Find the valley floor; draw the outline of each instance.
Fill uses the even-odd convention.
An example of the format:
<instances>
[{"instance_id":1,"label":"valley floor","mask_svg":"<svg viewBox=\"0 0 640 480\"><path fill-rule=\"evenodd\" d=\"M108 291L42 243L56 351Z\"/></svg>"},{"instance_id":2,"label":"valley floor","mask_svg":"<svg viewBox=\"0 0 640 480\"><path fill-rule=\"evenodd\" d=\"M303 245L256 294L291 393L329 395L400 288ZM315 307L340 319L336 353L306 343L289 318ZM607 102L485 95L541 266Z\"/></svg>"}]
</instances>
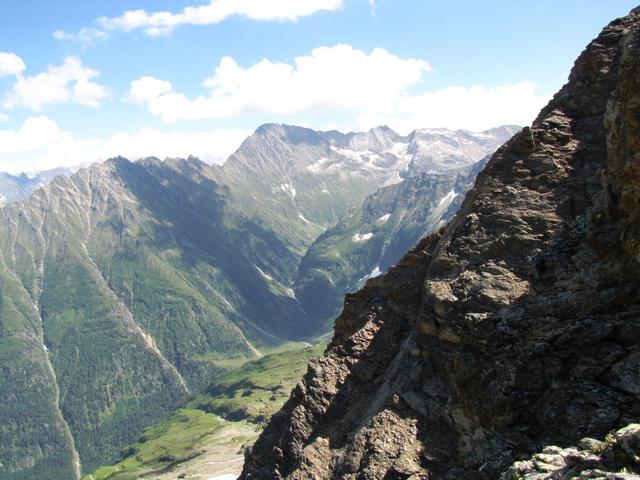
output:
<instances>
[{"instance_id":1,"label":"valley floor","mask_svg":"<svg viewBox=\"0 0 640 480\"><path fill-rule=\"evenodd\" d=\"M235 480L241 472L244 456L244 447L254 441L260 430L258 426L247 422L225 422L224 426L212 437L210 442L202 446L194 457L161 473L150 472L141 476L142 479L166 480L174 480L184 475L183 479L194 480Z\"/></svg>"},{"instance_id":2,"label":"valley floor","mask_svg":"<svg viewBox=\"0 0 640 480\"><path fill-rule=\"evenodd\" d=\"M137 443L124 450L120 462L113 465L100 467L92 473L84 476L82 480L235 480L241 472L245 448L253 443L272 414L278 410L289 396L290 391L306 370L309 359L321 355L325 347L324 343L313 346L301 343L282 346L282 350L272 352L257 360L251 361L222 377L203 393L198 395L184 407L177 410L164 420L147 429L141 436Z\"/></svg>"}]
</instances>

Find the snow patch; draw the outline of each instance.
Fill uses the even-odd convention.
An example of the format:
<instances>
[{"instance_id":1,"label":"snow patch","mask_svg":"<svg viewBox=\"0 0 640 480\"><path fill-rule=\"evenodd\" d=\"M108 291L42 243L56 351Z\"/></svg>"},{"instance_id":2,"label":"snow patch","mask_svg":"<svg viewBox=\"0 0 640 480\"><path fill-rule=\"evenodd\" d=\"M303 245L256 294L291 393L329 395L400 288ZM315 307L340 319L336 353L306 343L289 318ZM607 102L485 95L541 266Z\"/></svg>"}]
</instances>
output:
<instances>
[{"instance_id":1,"label":"snow patch","mask_svg":"<svg viewBox=\"0 0 640 480\"><path fill-rule=\"evenodd\" d=\"M304 222L308 224L313 224L313 223L309 221L309 220L305 218L303 214L299 213L298 216L298 218L302 220Z\"/></svg>"},{"instance_id":2,"label":"snow patch","mask_svg":"<svg viewBox=\"0 0 640 480\"><path fill-rule=\"evenodd\" d=\"M346 157L356 160L362 160L364 156L367 156L373 154L373 152L365 150L359 151L334 147L332 145L331 149L336 152Z\"/></svg>"},{"instance_id":3,"label":"snow patch","mask_svg":"<svg viewBox=\"0 0 640 480\"><path fill-rule=\"evenodd\" d=\"M288 194L290 197L294 198L296 195L296 190L293 186L292 184L286 183L280 185L281 190Z\"/></svg>"},{"instance_id":4,"label":"snow patch","mask_svg":"<svg viewBox=\"0 0 640 480\"><path fill-rule=\"evenodd\" d=\"M234 309L233 305L223 296L217 292L216 292L218 296L223 302L224 304L233 309Z\"/></svg>"},{"instance_id":5,"label":"snow patch","mask_svg":"<svg viewBox=\"0 0 640 480\"><path fill-rule=\"evenodd\" d=\"M317 174L322 173L345 173L349 175L359 175L373 173L377 175L383 174L387 177L385 186L401 182L402 180L397 173L407 168L414 154L410 152L411 143L406 142L397 142L386 147L377 145L373 146L356 142L359 144L350 148L344 148L334 145L329 147L333 155L322 157L306 167L309 171Z\"/></svg>"},{"instance_id":6,"label":"snow patch","mask_svg":"<svg viewBox=\"0 0 640 480\"><path fill-rule=\"evenodd\" d=\"M362 234L360 233L355 234L352 238L352 241L357 243L366 241L372 238L374 234L370 232Z\"/></svg>"},{"instance_id":7,"label":"snow patch","mask_svg":"<svg viewBox=\"0 0 640 480\"><path fill-rule=\"evenodd\" d=\"M307 169L314 173L317 173L323 170L327 169L327 163L331 163L332 161L331 159L324 157L321 158L311 165L307 166Z\"/></svg>"},{"instance_id":8,"label":"snow patch","mask_svg":"<svg viewBox=\"0 0 640 480\"><path fill-rule=\"evenodd\" d=\"M394 171L386 180L383 185L384 187L401 183L405 180L400 176L399 171Z\"/></svg>"},{"instance_id":9,"label":"snow patch","mask_svg":"<svg viewBox=\"0 0 640 480\"><path fill-rule=\"evenodd\" d=\"M258 266L254 265L254 266L261 275L264 278L269 281L273 281L273 277L272 277L259 268Z\"/></svg>"},{"instance_id":10,"label":"snow patch","mask_svg":"<svg viewBox=\"0 0 640 480\"><path fill-rule=\"evenodd\" d=\"M376 220L376 223L380 225L383 224L385 224L389 219L391 215L392 214L387 214L383 215Z\"/></svg>"},{"instance_id":11,"label":"snow patch","mask_svg":"<svg viewBox=\"0 0 640 480\"><path fill-rule=\"evenodd\" d=\"M446 204L448 206L458 194L453 190L452 190L446 194L439 202L438 207L440 207Z\"/></svg>"},{"instance_id":12,"label":"snow patch","mask_svg":"<svg viewBox=\"0 0 640 480\"><path fill-rule=\"evenodd\" d=\"M378 264L368 275L366 275L359 280L360 282L368 280L372 278L375 278L383 274L382 273Z\"/></svg>"},{"instance_id":13,"label":"snow patch","mask_svg":"<svg viewBox=\"0 0 640 480\"><path fill-rule=\"evenodd\" d=\"M397 156L402 156L407 154L407 151L410 144L402 142L397 142L399 143L395 143L387 150L391 153Z\"/></svg>"},{"instance_id":14,"label":"snow patch","mask_svg":"<svg viewBox=\"0 0 640 480\"><path fill-rule=\"evenodd\" d=\"M326 189L322 189L321 192L327 194L331 193Z\"/></svg>"}]
</instances>

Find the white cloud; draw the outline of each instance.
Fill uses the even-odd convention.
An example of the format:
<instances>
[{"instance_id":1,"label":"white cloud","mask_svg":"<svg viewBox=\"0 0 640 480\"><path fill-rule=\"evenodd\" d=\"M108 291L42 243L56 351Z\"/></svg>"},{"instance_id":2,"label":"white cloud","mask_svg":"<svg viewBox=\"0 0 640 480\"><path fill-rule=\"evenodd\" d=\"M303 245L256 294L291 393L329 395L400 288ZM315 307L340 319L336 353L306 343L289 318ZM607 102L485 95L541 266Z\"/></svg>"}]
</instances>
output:
<instances>
[{"instance_id":1,"label":"white cloud","mask_svg":"<svg viewBox=\"0 0 640 480\"><path fill-rule=\"evenodd\" d=\"M91 46L96 40L105 39L110 35L106 32L94 27L83 27L78 33L74 34L66 32L62 30L57 30L53 32L53 37L58 40L70 40L79 42L85 47Z\"/></svg>"},{"instance_id":2,"label":"white cloud","mask_svg":"<svg viewBox=\"0 0 640 480\"><path fill-rule=\"evenodd\" d=\"M42 149L50 144L65 141L71 138L70 134L60 131L56 123L44 116L27 118L19 130L0 130L0 155L11 154L26 151L32 151Z\"/></svg>"},{"instance_id":3,"label":"white cloud","mask_svg":"<svg viewBox=\"0 0 640 480\"><path fill-rule=\"evenodd\" d=\"M0 112L0 123L2 123L7 122L10 118L7 114Z\"/></svg>"},{"instance_id":4,"label":"white cloud","mask_svg":"<svg viewBox=\"0 0 640 480\"><path fill-rule=\"evenodd\" d=\"M125 99L132 103L144 104L172 90L172 84L167 81L159 80L149 76L144 76L139 79L131 82L129 92Z\"/></svg>"},{"instance_id":5,"label":"white cloud","mask_svg":"<svg viewBox=\"0 0 640 480\"><path fill-rule=\"evenodd\" d=\"M97 71L82 65L81 61L76 57L66 57L62 65L49 67L46 71L34 76L25 76L19 75L2 102L5 108L13 108L21 105L34 110L40 110L44 105L52 103L76 103L97 108L100 100L107 96L106 88L90 80L100 75Z\"/></svg>"},{"instance_id":6,"label":"white cloud","mask_svg":"<svg viewBox=\"0 0 640 480\"><path fill-rule=\"evenodd\" d=\"M302 17L308 16L318 12L336 10L342 6L343 0L212 0L206 5L191 6L184 8L180 13L172 13L167 11L149 12L141 9L125 11L121 16L112 18L101 17L96 20L96 27L85 27L76 34L72 34L59 30L54 33L54 37L61 40L66 39L78 40L88 45L97 39L106 38L113 31L121 31L128 32L142 29L148 36L160 36L169 34L177 27L183 25L210 25L219 23L230 17L237 16L260 21L295 21Z\"/></svg>"},{"instance_id":7,"label":"white cloud","mask_svg":"<svg viewBox=\"0 0 640 480\"><path fill-rule=\"evenodd\" d=\"M423 73L433 70L427 62L414 59L402 59L378 47L369 54L345 44L332 47L320 47L313 50L310 55L295 57L293 64L272 62L266 59L248 68L240 67L232 57L222 58L213 76L205 80L204 85L211 89L208 95L189 99L186 95L167 90L169 83L147 77L132 82L129 96L139 98L138 92L143 84L162 85L162 92L155 88L157 95L145 98L149 111L167 122L174 122L181 119L211 119L257 113L288 114L322 110L363 110L371 108L378 110L387 110L392 108L397 98L410 86L420 82Z\"/></svg>"},{"instance_id":8,"label":"white cloud","mask_svg":"<svg viewBox=\"0 0 640 480\"><path fill-rule=\"evenodd\" d=\"M44 116L27 118L19 130L0 130L0 171L18 172L39 170L53 168L60 166L72 166L101 160L120 155L132 159L153 156L161 158L172 157L186 157L191 154L211 163L222 163L241 143L252 132L240 129L224 129L195 132L161 132L148 128L142 128L133 133L118 133L106 138L79 139L74 137L71 133L61 130L54 121Z\"/></svg>"},{"instance_id":9,"label":"white cloud","mask_svg":"<svg viewBox=\"0 0 640 480\"><path fill-rule=\"evenodd\" d=\"M402 59L383 49L375 49L369 54L345 44L332 47L318 47L308 55L297 57L291 63L273 62L266 59L246 68L241 66L231 57L222 58L213 75L203 82L209 93L189 99L185 94L173 91L170 82L145 76L131 83L129 98L138 103L145 104L150 112L165 121L216 119L241 116L250 114L285 115L324 111L336 114L352 113L356 128L364 130L383 123L405 134L417 127L441 127L480 130L508 123L522 125L529 124L543 105L548 101L548 97L539 95L535 83L528 81L494 87L476 86L469 87L453 86L437 90L427 90L423 73L433 71L427 62L415 59Z\"/></svg>"},{"instance_id":10,"label":"white cloud","mask_svg":"<svg viewBox=\"0 0 640 480\"><path fill-rule=\"evenodd\" d=\"M242 129L224 129L196 132L162 132L144 127L132 134L128 133L119 133L112 136L103 143L99 150L102 158L108 158L119 154L131 159L153 156L160 158L177 157L185 158L189 155L193 155L209 163L222 163L236 150L251 131Z\"/></svg>"},{"instance_id":11,"label":"white cloud","mask_svg":"<svg viewBox=\"0 0 640 480\"><path fill-rule=\"evenodd\" d=\"M22 59L17 55L13 53L9 52L0 52L0 77L9 76L14 76L19 74L25 69L25 65Z\"/></svg>"},{"instance_id":12,"label":"white cloud","mask_svg":"<svg viewBox=\"0 0 640 480\"><path fill-rule=\"evenodd\" d=\"M550 97L538 94L536 83L529 81L523 81L513 85L504 85L490 88L479 85L468 87L453 86L416 95L404 95L397 98L392 109L383 110L369 109L359 114L356 123L357 128L365 130L378 125L388 125L400 132L407 133L417 127L444 127L452 129L460 128L478 131L505 124L527 125L531 123L542 107L549 101Z\"/></svg>"}]
</instances>

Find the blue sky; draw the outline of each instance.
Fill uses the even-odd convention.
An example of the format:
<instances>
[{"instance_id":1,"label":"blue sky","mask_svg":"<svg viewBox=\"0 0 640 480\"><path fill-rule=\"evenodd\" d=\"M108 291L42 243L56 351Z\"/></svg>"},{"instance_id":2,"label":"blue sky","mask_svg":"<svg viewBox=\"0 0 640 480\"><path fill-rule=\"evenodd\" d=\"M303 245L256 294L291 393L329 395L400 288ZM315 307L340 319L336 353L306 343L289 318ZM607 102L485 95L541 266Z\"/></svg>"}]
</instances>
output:
<instances>
[{"instance_id":1,"label":"blue sky","mask_svg":"<svg viewBox=\"0 0 640 480\"><path fill-rule=\"evenodd\" d=\"M565 82L574 59L605 24L635 7L633 0L498 1L426 0L122 0L98 1L0 0L0 131L0 170L21 171L87 162L121 153L128 157L198 155L210 161L221 161L259 124L272 121L305 125L321 129L361 130L384 123L404 134L417 127L443 127L479 130L507 123L528 124L543 104Z\"/></svg>"}]
</instances>

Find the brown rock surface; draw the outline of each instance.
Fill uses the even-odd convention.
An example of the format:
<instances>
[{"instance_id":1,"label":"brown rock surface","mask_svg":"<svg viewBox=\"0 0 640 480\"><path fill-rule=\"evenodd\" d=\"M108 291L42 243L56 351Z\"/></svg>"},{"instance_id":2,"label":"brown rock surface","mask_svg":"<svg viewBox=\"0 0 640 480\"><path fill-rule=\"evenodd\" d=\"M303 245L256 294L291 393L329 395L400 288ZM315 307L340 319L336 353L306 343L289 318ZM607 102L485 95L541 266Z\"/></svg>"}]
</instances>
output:
<instances>
[{"instance_id":1,"label":"brown rock surface","mask_svg":"<svg viewBox=\"0 0 640 480\"><path fill-rule=\"evenodd\" d=\"M461 206L461 212L439 233L426 238L385 276L370 280L364 290L346 297L344 310L336 323L334 337L324 357L313 363L281 412L276 415L247 456L242 479L466 479L499 478L515 461L525 459L549 445L572 446L585 437L601 437L640 419L640 110L640 9L606 27L578 58L568 81L530 127L524 129L494 155Z\"/></svg>"},{"instance_id":2,"label":"brown rock surface","mask_svg":"<svg viewBox=\"0 0 640 480\"><path fill-rule=\"evenodd\" d=\"M582 439L577 445L562 449L556 446L547 446L539 453L526 460L517 462L512 466L501 476L499 480L574 480L591 479L614 480L640 480L640 475L632 473L640 468L640 425L632 424L609 435L603 441L587 438Z\"/></svg>"}]
</instances>

